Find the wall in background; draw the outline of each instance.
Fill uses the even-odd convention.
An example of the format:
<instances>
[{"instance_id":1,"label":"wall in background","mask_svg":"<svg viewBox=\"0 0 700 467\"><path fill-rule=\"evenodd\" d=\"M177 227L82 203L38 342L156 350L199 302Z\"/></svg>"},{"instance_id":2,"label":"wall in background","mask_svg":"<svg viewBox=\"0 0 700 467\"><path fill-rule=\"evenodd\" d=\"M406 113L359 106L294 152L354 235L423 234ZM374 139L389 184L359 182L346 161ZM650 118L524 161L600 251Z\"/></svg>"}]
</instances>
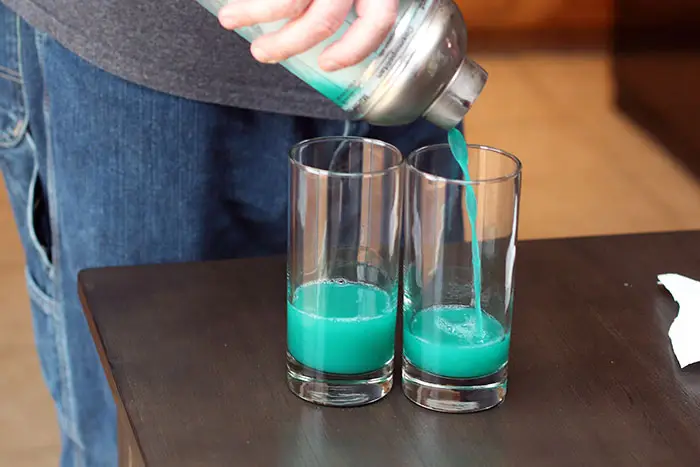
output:
<instances>
[{"instance_id":1,"label":"wall in background","mask_svg":"<svg viewBox=\"0 0 700 467\"><path fill-rule=\"evenodd\" d=\"M614 0L456 0L464 14L470 33L470 50L512 50L544 48L553 49L590 48L594 49L607 47L613 20Z\"/></svg>"}]
</instances>

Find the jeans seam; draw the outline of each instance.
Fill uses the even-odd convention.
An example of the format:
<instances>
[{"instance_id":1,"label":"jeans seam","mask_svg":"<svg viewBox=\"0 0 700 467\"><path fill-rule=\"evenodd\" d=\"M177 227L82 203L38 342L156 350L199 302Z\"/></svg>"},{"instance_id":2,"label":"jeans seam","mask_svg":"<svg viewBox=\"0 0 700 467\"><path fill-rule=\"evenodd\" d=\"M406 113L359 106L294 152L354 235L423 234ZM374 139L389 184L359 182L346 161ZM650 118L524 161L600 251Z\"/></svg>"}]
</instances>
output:
<instances>
[{"instance_id":1,"label":"jeans seam","mask_svg":"<svg viewBox=\"0 0 700 467\"><path fill-rule=\"evenodd\" d=\"M22 81L21 85L22 93L23 105L25 112L24 124L25 126L23 131L25 139L30 148L32 156L34 160L34 169L27 199L33 201L28 203L26 216L27 228L30 240L34 248L38 252L42 264L48 276L49 280L53 283L55 269L49 259L46 251L37 238L34 227L34 208L33 203L37 179L39 178L39 164L37 158L37 151L35 142L27 132L29 121L29 100L27 87L24 83L24 78L22 54L21 20L18 15L16 21L17 43L18 67L18 74ZM49 217L52 215L49 210Z\"/></svg>"},{"instance_id":2,"label":"jeans seam","mask_svg":"<svg viewBox=\"0 0 700 467\"><path fill-rule=\"evenodd\" d=\"M64 420L64 428L72 442L80 449L75 453L76 467L85 467L84 451L85 447L74 422L78 419L77 408L72 397L75 393L72 381L68 376L70 372L70 361L68 357L65 316L60 312L64 300L60 267L54 267L55 299L57 303L56 324L56 332L57 356L59 361L61 377L66 390L62 392L62 405L69 416L69 420ZM45 56L42 38L46 37L35 31L34 36L35 47L44 89L43 110L46 144L46 193L49 210L49 220L52 240L51 244L53 261L54 265L60 265L60 236L58 228L59 213L55 185L53 141L49 108L50 100L46 98L47 92L45 85L46 81L46 74L44 64Z\"/></svg>"}]
</instances>

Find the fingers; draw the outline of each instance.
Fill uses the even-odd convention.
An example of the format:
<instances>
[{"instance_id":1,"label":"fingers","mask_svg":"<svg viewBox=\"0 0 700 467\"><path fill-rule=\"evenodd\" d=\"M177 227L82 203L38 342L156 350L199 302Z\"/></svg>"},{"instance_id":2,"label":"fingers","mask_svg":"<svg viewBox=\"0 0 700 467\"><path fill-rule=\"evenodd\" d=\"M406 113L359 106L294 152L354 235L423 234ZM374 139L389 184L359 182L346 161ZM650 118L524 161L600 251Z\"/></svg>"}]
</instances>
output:
<instances>
[{"instance_id":1,"label":"fingers","mask_svg":"<svg viewBox=\"0 0 700 467\"><path fill-rule=\"evenodd\" d=\"M353 4L353 0L314 0L306 10L303 15L291 21L278 31L258 38L253 42L251 50L256 59L265 63L275 63L306 51L336 33L343 23Z\"/></svg>"},{"instance_id":2,"label":"fingers","mask_svg":"<svg viewBox=\"0 0 700 467\"><path fill-rule=\"evenodd\" d=\"M219 11L219 20L226 29L233 29L286 19L292 20L278 31L268 34L256 39L251 46L253 57L264 63L276 63L304 52L335 34L342 25L354 3L358 17L341 39L326 49L319 58L319 66L326 71L333 71L357 64L378 48L384 40L396 21L399 0L234 0Z\"/></svg>"},{"instance_id":3,"label":"fingers","mask_svg":"<svg viewBox=\"0 0 700 467\"><path fill-rule=\"evenodd\" d=\"M233 0L221 9L218 15L221 25L225 28L229 30L263 23L295 18L304 12L312 0Z\"/></svg>"},{"instance_id":4,"label":"fingers","mask_svg":"<svg viewBox=\"0 0 700 467\"><path fill-rule=\"evenodd\" d=\"M319 58L319 66L325 71L333 71L357 64L363 60L371 53L378 49L387 36L396 21L398 6L398 0L357 0L355 6L358 17L340 40L329 47Z\"/></svg>"}]
</instances>

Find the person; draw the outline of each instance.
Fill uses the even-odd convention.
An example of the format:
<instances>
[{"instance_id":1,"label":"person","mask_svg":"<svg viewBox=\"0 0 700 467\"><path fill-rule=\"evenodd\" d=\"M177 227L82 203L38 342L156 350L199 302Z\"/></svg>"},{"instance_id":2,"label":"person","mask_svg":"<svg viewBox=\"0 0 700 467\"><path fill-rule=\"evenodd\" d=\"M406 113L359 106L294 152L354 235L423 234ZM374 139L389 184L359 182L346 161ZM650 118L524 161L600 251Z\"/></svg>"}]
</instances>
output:
<instances>
[{"instance_id":1,"label":"person","mask_svg":"<svg viewBox=\"0 0 700 467\"><path fill-rule=\"evenodd\" d=\"M0 164L26 256L26 275L36 342L44 378L55 404L62 442L61 466L117 466L115 406L79 303L76 276L82 268L220 259L283 253L286 247L288 149L299 140L326 135L359 135L391 142L405 154L419 146L445 141L445 133L423 120L402 128L372 126L349 117L276 63L311 47L334 32L353 5L360 17L345 36L320 56L320 67L333 71L361 60L384 39L395 18L398 0L237 0L221 10L218 20L192 0L145 2L137 0L0 0L0 159ZM229 29L280 19L292 19L280 32L257 39L251 46Z\"/></svg>"}]
</instances>

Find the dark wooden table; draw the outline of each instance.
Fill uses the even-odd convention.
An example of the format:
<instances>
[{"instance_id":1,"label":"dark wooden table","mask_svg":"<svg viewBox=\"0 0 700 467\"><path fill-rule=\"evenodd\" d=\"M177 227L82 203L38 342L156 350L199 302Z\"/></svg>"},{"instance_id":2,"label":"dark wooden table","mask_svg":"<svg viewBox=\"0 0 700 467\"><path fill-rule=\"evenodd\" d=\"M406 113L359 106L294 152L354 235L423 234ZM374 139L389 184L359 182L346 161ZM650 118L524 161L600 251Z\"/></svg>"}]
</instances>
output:
<instances>
[{"instance_id":1,"label":"dark wooden table","mask_svg":"<svg viewBox=\"0 0 700 467\"><path fill-rule=\"evenodd\" d=\"M509 391L505 403L497 409L473 415L440 415L417 407L403 397L398 379L393 392L378 404L356 409L321 408L296 399L285 386L285 267L283 258L93 270L80 273L80 287L86 312L118 405L122 465L146 465L150 467L201 466L405 467L420 466L700 466L700 367L679 370L666 333L678 310L674 300L657 283L658 273L675 272L700 279L700 232L679 233L523 242L519 245Z\"/></svg>"}]
</instances>

